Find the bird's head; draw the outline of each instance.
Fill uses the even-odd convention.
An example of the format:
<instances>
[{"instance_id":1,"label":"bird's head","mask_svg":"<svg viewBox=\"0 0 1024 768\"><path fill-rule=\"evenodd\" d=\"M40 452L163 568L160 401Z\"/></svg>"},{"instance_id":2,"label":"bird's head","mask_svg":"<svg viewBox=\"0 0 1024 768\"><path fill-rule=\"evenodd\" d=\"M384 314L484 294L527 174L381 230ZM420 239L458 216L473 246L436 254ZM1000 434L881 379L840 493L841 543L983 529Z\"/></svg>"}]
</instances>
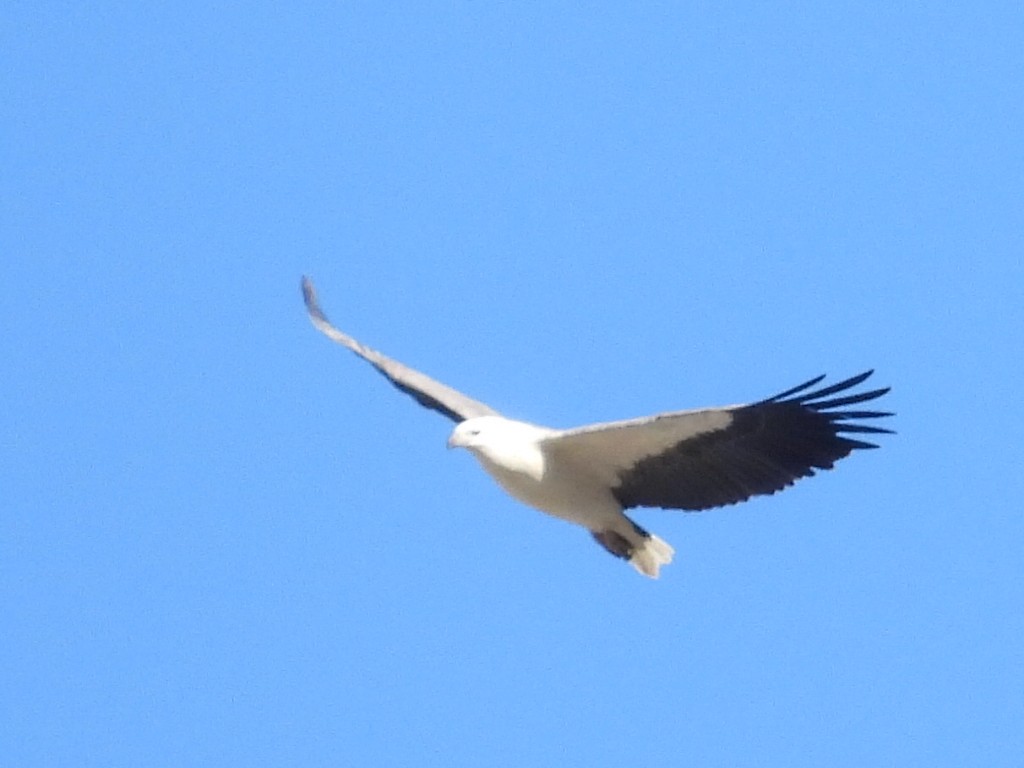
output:
<instances>
[{"instance_id":1,"label":"bird's head","mask_svg":"<svg viewBox=\"0 0 1024 768\"><path fill-rule=\"evenodd\" d=\"M464 447L468 449L481 448L493 439L494 435L502 429L507 420L496 416L481 416L468 419L456 425L449 438L447 444L448 448Z\"/></svg>"},{"instance_id":2,"label":"bird's head","mask_svg":"<svg viewBox=\"0 0 1024 768\"><path fill-rule=\"evenodd\" d=\"M449 448L465 447L492 472L498 470L504 473L526 474L538 479L543 475L545 463L543 454L539 447L540 441L554 431L527 423L492 415L471 418L455 426L447 443Z\"/></svg>"}]
</instances>

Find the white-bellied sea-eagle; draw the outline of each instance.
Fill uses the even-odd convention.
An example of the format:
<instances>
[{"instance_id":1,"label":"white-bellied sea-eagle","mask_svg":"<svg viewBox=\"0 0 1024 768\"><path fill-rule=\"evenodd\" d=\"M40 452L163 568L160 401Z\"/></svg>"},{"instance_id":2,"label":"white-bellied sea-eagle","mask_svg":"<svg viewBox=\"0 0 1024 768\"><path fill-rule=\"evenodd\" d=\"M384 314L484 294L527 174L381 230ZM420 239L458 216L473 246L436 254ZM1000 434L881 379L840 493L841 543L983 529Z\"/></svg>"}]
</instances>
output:
<instances>
[{"instance_id":1,"label":"white-bellied sea-eagle","mask_svg":"<svg viewBox=\"0 0 1024 768\"><path fill-rule=\"evenodd\" d=\"M629 561L638 572L653 578L672 560L674 548L624 515L625 508L652 507L697 511L744 501L752 496L772 494L858 450L878 447L853 436L891 432L861 421L893 415L882 411L846 409L883 396L889 388L851 392L871 375L870 371L818 389L824 375L753 404L663 413L646 417L557 430L503 417L492 408L366 346L333 326L320 308L311 280L302 278L302 293L311 321L318 330L369 362L397 388L456 422L447 446L468 448L490 475L514 498L545 513L581 525L611 554Z\"/></svg>"}]
</instances>

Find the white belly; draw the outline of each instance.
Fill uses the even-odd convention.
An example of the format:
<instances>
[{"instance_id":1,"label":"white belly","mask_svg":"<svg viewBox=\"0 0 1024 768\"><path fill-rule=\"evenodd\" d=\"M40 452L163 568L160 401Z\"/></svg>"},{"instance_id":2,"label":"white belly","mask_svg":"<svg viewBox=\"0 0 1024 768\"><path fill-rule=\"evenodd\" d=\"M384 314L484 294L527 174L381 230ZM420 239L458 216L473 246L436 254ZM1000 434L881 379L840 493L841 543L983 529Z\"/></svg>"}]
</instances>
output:
<instances>
[{"instance_id":1,"label":"white belly","mask_svg":"<svg viewBox=\"0 0 1024 768\"><path fill-rule=\"evenodd\" d=\"M560 473L557 468L548 466L542 467L540 473L508 468L497 464L482 455L476 456L484 468L509 495L527 505L553 516L591 528L600 521L618 517L622 510L609 492L601 484L581 482L579 473Z\"/></svg>"}]
</instances>

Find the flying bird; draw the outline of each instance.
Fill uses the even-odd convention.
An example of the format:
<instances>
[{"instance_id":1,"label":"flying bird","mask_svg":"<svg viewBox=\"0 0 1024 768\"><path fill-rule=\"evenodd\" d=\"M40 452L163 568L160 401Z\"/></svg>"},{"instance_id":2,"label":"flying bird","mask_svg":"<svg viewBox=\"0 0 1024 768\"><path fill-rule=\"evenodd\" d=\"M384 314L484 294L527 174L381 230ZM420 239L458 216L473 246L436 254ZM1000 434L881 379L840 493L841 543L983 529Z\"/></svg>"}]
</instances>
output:
<instances>
[{"instance_id":1,"label":"flying bird","mask_svg":"<svg viewBox=\"0 0 1024 768\"><path fill-rule=\"evenodd\" d=\"M623 511L637 506L696 511L742 502L754 496L773 494L858 450L879 447L854 436L892 431L861 422L893 415L882 411L846 409L882 397L890 388L853 392L872 374L872 370L820 388L824 375L752 404L663 413L636 419L593 424L569 429L554 429L504 417L491 407L365 345L333 326L320 307L312 282L304 276L301 287L308 315L316 329L370 363L402 392L456 422L446 445L468 449L498 484L514 498L541 511L586 528L606 551L629 562L641 574L657 579L660 567L672 562L674 548L630 519Z\"/></svg>"}]
</instances>

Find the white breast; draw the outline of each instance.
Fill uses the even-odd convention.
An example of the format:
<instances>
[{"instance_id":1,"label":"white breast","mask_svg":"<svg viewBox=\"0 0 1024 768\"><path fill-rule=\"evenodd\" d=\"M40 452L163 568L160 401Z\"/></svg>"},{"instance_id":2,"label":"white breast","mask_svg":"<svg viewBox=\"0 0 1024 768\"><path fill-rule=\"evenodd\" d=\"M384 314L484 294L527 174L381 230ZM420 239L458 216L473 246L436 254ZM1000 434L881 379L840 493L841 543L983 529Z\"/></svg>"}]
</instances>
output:
<instances>
[{"instance_id":1,"label":"white breast","mask_svg":"<svg viewBox=\"0 0 1024 768\"><path fill-rule=\"evenodd\" d=\"M578 468L562 466L544 453L534 440L526 444L503 444L498 450L491 446L472 450L483 467L508 494L525 504L548 514L587 526L598 519L619 514L620 508L604 484L596 481Z\"/></svg>"}]
</instances>

